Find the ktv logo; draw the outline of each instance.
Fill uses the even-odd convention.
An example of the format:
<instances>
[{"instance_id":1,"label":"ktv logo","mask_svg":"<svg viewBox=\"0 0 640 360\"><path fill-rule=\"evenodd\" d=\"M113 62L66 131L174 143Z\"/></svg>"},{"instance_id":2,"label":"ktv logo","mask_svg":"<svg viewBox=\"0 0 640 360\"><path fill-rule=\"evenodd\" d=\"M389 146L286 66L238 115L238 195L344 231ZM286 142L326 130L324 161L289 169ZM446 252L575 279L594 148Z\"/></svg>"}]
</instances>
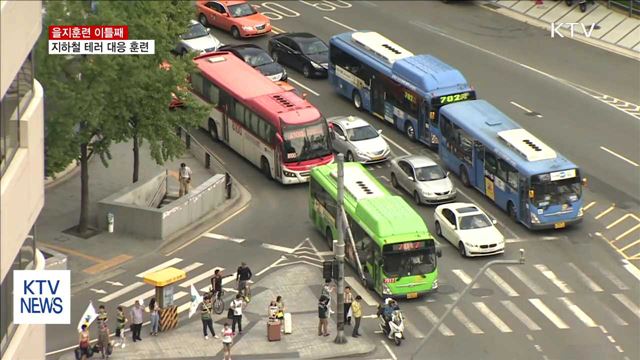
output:
<instances>
[{"instance_id":1,"label":"ktv logo","mask_svg":"<svg viewBox=\"0 0 640 360\"><path fill-rule=\"evenodd\" d=\"M70 324L70 308L71 304L70 283L70 270L16 270L13 274L14 285L13 294L13 315L14 323L19 324Z\"/></svg>"}]
</instances>

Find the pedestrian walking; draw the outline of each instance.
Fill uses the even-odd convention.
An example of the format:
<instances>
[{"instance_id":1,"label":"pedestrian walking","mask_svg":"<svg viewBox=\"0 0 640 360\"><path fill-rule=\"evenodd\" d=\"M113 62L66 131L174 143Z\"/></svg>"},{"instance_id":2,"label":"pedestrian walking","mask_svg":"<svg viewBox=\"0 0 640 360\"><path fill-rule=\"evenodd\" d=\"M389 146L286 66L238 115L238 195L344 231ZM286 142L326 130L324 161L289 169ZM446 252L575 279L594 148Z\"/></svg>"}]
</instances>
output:
<instances>
[{"instance_id":1,"label":"pedestrian walking","mask_svg":"<svg viewBox=\"0 0 640 360\"><path fill-rule=\"evenodd\" d=\"M142 305L140 300L136 300L136 301L133 307L130 311L132 336L133 342L140 341L142 340L140 336L143 322L144 309Z\"/></svg>"},{"instance_id":2,"label":"pedestrian walking","mask_svg":"<svg viewBox=\"0 0 640 360\"><path fill-rule=\"evenodd\" d=\"M229 326L228 322L226 322L222 331L223 353L224 351L224 360L231 360L231 349L233 341L234 333L234 332Z\"/></svg>"},{"instance_id":3,"label":"pedestrian walking","mask_svg":"<svg viewBox=\"0 0 640 360\"><path fill-rule=\"evenodd\" d=\"M150 335L153 336L157 336L157 334L159 330L160 318L159 311L159 307L157 306L156 299L152 298L149 303L150 321Z\"/></svg>"},{"instance_id":4,"label":"pedestrian walking","mask_svg":"<svg viewBox=\"0 0 640 360\"><path fill-rule=\"evenodd\" d=\"M245 262L243 261L239 267L238 266L236 279L237 285L238 294L242 295L247 303L250 301L250 291L248 283L252 276L252 272Z\"/></svg>"},{"instance_id":5,"label":"pedestrian walking","mask_svg":"<svg viewBox=\"0 0 640 360\"><path fill-rule=\"evenodd\" d=\"M85 360L92 356L92 353L90 347L90 335L88 326L84 323L81 327L81 330L79 334L79 346L76 352L76 358L80 360Z\"/></svg>"},{"instance_id":6,"label":"pedestrian walking","mask_svg":"<svg viewBox=\"0 0 640 360\"><path fill-rule=\"evenodd\" d=\"M230 308L233 309L232 330L235 334L236 324L238 327L238 332L242 334L242 311L245 306L245 303L241 294L237 294L235 299L231 303Z\"/></svg>"},{"instance_id":7,"label":"pedestrian walking","mask_svg":"<svg viewBox=\"0 0 640 360\"><path fill-rule=\"evenodd\" d=\"M124 330L127 319L124 313L122 305L117 307L116 324L115 335L119 342L116 344L122 348L126 347L125 346L125 341Z\"/></svg>"},{"instance_id":8,"label":"pedestrian walking","mask_svg":"<svg viewBox=\"0 0 640 360\"><path fill-rule=\"evenodd\" d=\"M329 306L328 308L329 298L325 296L321 296L318 305L318 315L319 319L318 332L318 336L329 336L328 328Z\"/></svg>"},{"instance_id":9,"label":"pedestrian walking","mask_svg":"<svg viewBox=\"0 0 640 360\"><path fill-rule=\"evenodd\" d=\"M276 317L282 324L282 322L284 318L285 309L285 305L283 301L282 296L278 295L276 298L276 305L278 309L278 311L276 315Z\"/></svg>"},{"instance_id":10,"label":"pedestrian walking","mask_svg":"<svg viewBox=\"0 0 640 360\"><path fill-rule=\"evenodd\" d=\"M359 329L360 323L362 316L362 306L360 302L363 298L359 295L357 295L351 305L352 314L354 319L354 325L352 335L353 337L357 337L361 336L359 333Z\"/></svg>"},{"instance_id":11,"label":"pedestrian walking","mask_svg":"<svg viewBox=\"0 0 640 360\"><path fill-rule=\"evenodd\" d=\"M108 315L106 309L104 305L100 305L98 309L98 314L96 318L97 321L96 322L98 329L99 330L102 323L106 323L108 319Z\"/></svg>"},{"instance_id":12,"label":"pedestrian walking","mask_svg":"<svg viewBox=\"0 0 640 360\"><path fill-rule=\"evenodd\" d=\"M109 329L106 321L99 322L99 329L98 340L97 344L101 354L101 359L108 359L112 351L110 342Z\"/></svg>"},{"instance_id":13,"label":"pedestrian walking","mask_svg":"<svg viewBox=\"0 0 640 360\"><path fill-rule=\"evenodd\" d=\"M352 305L353 299L353 294L352 294L350 286L346 286L344 290L344 302L343 307L344 323L348 325L351 325L351 316L349 312L350 309Z\"/></svg>"},{"instance_id":14,"label":"pedestrian walking","mask_svg":"<svg viewBox=\"0 0 640 360\"><path fill-rule=\"evenodd\" d=\"M202 303L200 305L200 309L203 331L203 333L205 340L209 339L207 329L208 328L214 338L218 338L213 328L212 313L213 305L209 296L205 296Z\"/></svg>"},{"instance_id":15,"label":"pedestrian walking","mask_svg":"<svg viewBox=\"0 0 640 360\"><path fill-rule=\"evenodd\" d=\"M180 185L179 194L180 197L184 195L189 193L190 189L190 186L192 178L192 170L185 163L181 163L179 171L179 181Z\"/></svg>"}]
</instances>

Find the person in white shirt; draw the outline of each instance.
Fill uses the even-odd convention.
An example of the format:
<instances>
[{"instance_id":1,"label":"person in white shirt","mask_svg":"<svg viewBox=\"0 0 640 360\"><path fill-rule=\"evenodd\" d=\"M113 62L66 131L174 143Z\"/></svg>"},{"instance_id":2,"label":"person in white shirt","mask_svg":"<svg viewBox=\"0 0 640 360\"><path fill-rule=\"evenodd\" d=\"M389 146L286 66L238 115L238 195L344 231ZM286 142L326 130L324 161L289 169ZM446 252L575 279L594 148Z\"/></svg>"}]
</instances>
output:
<instances>
[{"instance_id":1,"label":"person in white shirt","mask_svg":"<svg viewBox=\"0 0 640 360\"><path fill-rule=\"evenodd\" d=\"M230 309L233 309L232 330L235 334L236 324L238 325L238 332L242 334L242 311L245 303L241 294L237 294L235 299L231 303Z\"/></svg>"},{"instance_id":2,"label":"person in white shirt","mask_svg":"<svg viewBox=\"0 0 640 360\"><path fill-rule=\"evenodd\" d=\"M179 181L180 185L179 194L180 197L184 195L189 193L190 189L190 185L192 176L192 171L185 163L181 163L180 165L179 174Z\"/></svg>"}]
</instances>

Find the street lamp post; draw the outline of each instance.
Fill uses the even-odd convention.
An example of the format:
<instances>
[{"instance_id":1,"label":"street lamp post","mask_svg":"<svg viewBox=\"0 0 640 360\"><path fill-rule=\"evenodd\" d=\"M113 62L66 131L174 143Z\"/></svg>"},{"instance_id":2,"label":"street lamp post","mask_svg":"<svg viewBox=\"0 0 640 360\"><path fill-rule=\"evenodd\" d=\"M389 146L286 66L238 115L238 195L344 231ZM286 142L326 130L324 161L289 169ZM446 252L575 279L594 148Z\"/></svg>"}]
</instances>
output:
<instances>
[{"instance_id":1,"label":"street lamp post","mask_svg":"<svg viewBox=\"0 0 640 360\"><path fill-rule=\"evenodd\" d=\"M412 360L417 358L416 356L422 349L429 339L442 324L448 315L450 314L467 292L477 281L482 274L491 266L500 264L504 265L511 264L524 264L525 262L524 249L520 249L520 258L516 260L495 260L491 261L484 265L471 281L464 289L458 297L442 316L439 320L431 329L420 343L417 349L411 357Z\"/></svg>"},{"instance_id":2,"label":"street lamp post","mask_svg":"<svg viewBox=\"0 0 640 360\"><path fill-rule=\"evenodd\" d=\"M344 154L337 154L337 183L338 185L336 223L337 233L337 243L334 243L334 253L338 266L338 272L336 281L337 285L337 314L337 335L334 342L338 344L343 344L347 342L344 332L344 309L343 305L344 299L344 260L345 252L343 215L342 214L343 210L344 188Z\"/></svg>"}]
</instances>

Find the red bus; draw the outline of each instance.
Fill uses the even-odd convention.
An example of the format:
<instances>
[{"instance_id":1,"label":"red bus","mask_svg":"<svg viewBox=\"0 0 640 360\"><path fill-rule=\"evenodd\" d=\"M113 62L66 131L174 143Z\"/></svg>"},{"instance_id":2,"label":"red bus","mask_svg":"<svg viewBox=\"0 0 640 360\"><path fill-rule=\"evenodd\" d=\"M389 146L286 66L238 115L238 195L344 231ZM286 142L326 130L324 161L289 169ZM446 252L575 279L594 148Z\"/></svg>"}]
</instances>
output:
<instances>
[{"instance_id":1,"label":"red bus","mask_svg":"<svg viewBox=\"0 0 640 360\"><path fill-rule=\"evenodd\" d=\"M330 145L328 126L323 116L314 106L294 92L285 90L229 52L215 52L199 56L194 59L198 70L191 77L192 90L198 98L211 106L211 112L201 125L211 136L214 140L222 141L255 165L269 178L274 178L284 184L308 182L311 167L332 163L334 158Z\"/></svg>"}]
</instances>

